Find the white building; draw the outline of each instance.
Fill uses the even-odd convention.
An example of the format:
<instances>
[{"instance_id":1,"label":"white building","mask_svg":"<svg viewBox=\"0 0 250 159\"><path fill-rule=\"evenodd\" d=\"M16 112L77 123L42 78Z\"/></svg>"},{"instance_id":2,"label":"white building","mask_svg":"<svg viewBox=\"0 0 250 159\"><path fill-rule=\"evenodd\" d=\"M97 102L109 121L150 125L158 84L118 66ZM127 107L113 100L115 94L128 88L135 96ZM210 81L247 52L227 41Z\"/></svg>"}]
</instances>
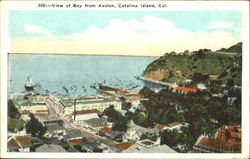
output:
<instances>
[{"instance_id":1,"label":"white building","mask_svg":"<svg viewBox=\"0 0 250 159\"><path fill-rule=\"evenodd\" d=\"M101 128L105 126L105 120L101 119L100 119L96 113L89 113L85 114L77 114L74 118L74 115L72 115L72 119L76 118L75 119L74 122L79 125L83 126L84 127L90 131L95 132L93 133L98 133Z\"/></svg>"},{"instance_id":2,"label":"white building","mask_svg":"<svg viewBox=\"0 0 250 159\"><path fill-rule=\"evenodd\" d=\"M122 103L120 100L110 99L99 98L95 98L91 97L93 98L83 98L75 100L73 99L68 99L60 100L60 104L61 103L63 107L64 113L69 115L73 114L74 110L74 104L75 106L75 111L93 110L95 109L100 111L102 112L107 108L108 108L112 105L113 105L115 109L119 111L122 107Z\"/></svg>"},{"instance_id":3,"label":"white building","mask_svg":"<svg viewBox=\"0 0 250 159\"><path fill-rule=\"evenodd\" d=\"M15 101L17 109L21 112L25 111L29 111L29 112L34 114L38 113L42 113L41 114L45 112L47 113L48 112L48 108L45 102L41 101L32 100L34 101L26 100L18 100L16 101Z\"/></svg>"}]
</instances>

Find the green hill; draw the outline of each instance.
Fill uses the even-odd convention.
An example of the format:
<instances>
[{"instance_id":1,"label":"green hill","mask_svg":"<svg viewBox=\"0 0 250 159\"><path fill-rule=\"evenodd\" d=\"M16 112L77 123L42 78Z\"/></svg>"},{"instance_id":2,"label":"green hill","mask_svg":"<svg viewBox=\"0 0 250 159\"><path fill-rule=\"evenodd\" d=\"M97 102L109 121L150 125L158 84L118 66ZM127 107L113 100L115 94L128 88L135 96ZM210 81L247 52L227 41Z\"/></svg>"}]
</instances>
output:
<instances>
[{"instance_id":1,"label":"green hill","mask_svg":"<svg viewBox=\"0 0 250 159\"><path fill-rule=\"evenodd\" d=\"M173 52L165 54L147 66L142 75L145 77L161 81L173 83L182 84L185 82L185 79L193 79L195 74L201 74L207 76L210 74L221 74L217 79L222 81L225 85L229 79L232 79L236 85L241 85L241 54L220 54L212 51L208 49L201 49L198 51L190 52L186 51L182 53L177 54ZM236 47L231 47L234 48Z\"/></svg>"},{"instance_id":2,"label":"green hill","mask_svg":"<svg viewBox=\"0 0 250 159\"><path fill-rule=\"evenodd\" d=\"M225 52L238 53L242 53L242 42L241 42L237 43L237 44L230 47L226 49L227 48L222 48L219 50L216 51L219 52Z\"/></svg>"}]
</instances>

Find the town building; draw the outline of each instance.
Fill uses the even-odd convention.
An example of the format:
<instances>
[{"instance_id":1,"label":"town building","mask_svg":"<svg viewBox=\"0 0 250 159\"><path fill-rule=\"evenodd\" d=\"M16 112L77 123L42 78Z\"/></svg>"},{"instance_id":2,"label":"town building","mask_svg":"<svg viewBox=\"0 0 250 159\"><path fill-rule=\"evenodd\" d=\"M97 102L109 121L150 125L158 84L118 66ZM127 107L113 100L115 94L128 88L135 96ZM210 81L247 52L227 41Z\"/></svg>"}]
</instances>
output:
<instances>
[{"instance_id":1,"label":"town building","mask_svg":"<svg viewBox=\"0 0 250 159\"><path fill-rule=\"evenodd\" d=\"M45 144L35 149L36 152L67 152L62 146L54 144Z\"/></svg>"},{"instance_id":2,"label":"town building","mask_svg":"<svg viewBox=\"0 0 250 159\"><path fill-rule=\"evenodd\" d=\"M33 100L33 101L22 99L24 100L19 99L21 100L16 100L15 103L16 103L16 107L22 112L25 111L29 111L30 113L37 114L42 114L44 112L48 112L48 108L45 102L41 101Z\"/></svg>"},{"instance_id":3,"label":"town building","mask_svg":"<svg viewBox=\"0 0 250 159\"><path fill-rule=\"evenodd\" d=\"M25 135L14 135L8 138L7 149L8 152L30 152L30 149L32 145L33 147L32 140L31 136Z\"/></svg>"},{"instance_id":4,"label":"town building","mask_svg":"<svg viewBox=\"0 0 250 159\"><path fill-rule=\"evenodd\" d=\"M198 89L201 90L206 90L207 88L204 83L198 83L197 86Z\"/></svg>"},{"instance_id":5,"label":"town building","mask_svg":"<svg viewBox=\"0 0 250 159\"><path fill-rule=\"evenodd\" d=\"M46 103L42 101L38 100L32 100L22 99L18 99L14 101L15 103L16 108L17 108L21 115L21 119L25 120L26 121L30 119L29 114L31 114L31 113L38 118L47 118L49 114L49 111Z\"/></svg>"},{"instance_id":6,"label":"town building","mask_svg":"<svg viewBox=\"0 0 250 159\"><path fill-rule=\"evenodd\" d=\"M123 138L123 142L132 141L136 141L140 140L141 136L146 133L153 134L158 136L159 134L159 130L155 128L145 128L141 126L137 125L132 121L134 120L130 120L130 121L127 126L128 126L126 133L124 133Z\"/></svg>"},{"instance_id":7,"label":"town building","mask_svg":"<svg viewBox=\"0 0 250 159\"><path fill-rule=\"evenodd\" d=\"M144 139L146 140L142 140L137 142L122 152L125 153L176 153L176 151L175 151L168 146L164 144L165 145L161 145L158 143L148 139Z\"/></svg>"},{"instance_id":8,"label":"town building","mask_svg":"<svg viewBox=\"0 0 250 159\"><path fill-rule=\"evenodd\" d=\"M64 125L64 121L62 120L50 120L52 119L43 121L43 125L46 126L50 126L59 125L63 126Z\"/></svg>"},{"instance_id":9,"label":"town building","mask_svg":"<svg viewBox=\"0 0 250 159\"><path fill-rule=\"evenodd\" d=\"M167 126L162 124L156 123L155 128L159 130L160 131L166 130L168 127Z\"/></svg>"},{"instance_id":10,"label":"town building","mask_svg":"<svg viewBox=\"0 0 250 159\"><path fill-rule=\"evenodd\" d=\"M45 135L45 136L52 137L58 137L63 138L63 135L66 135L66 130L63 126L59 125L50 125L48 126L47 127L47 131Z\"/></svg>"},{"instance_id":11,"label":"town building","mask_svg":"<svg viewBox=\"0 0 250 159\"><path fill-rule=\"evenodd\" d=\"M78 141L82 141L83 137L83 135L82 135L80 130L78 129L71 129L67 131L66 130L66 134L65 137L67 141L67 142L71 143L69 142L73 142L77 140Z\"/></svg>"},{"instance_id":12,"label":"town building","mask_svg":"<svg viewBox=\"0 0 250 159\"><path fill-rule=\"evenodd\" d=\"M122 142L122 138L124 134L124 132L117 131L113 131L111 127L107 126L104 126L104 127L100 129L99 134L100 136L104 136L111 139L111 140L115 141Z\"/></svg>"},{"instance_id":13,"label":"town building","mask_svg":"<svg viewBox=\"0 0 250 159\"><path fill-rule=\"evenodd\" d=\"M170 130L176 129L179 130L181 129L181 127L185 126L181 123L177 122L175 122L168 124L168 125L167 129Z\"/></svg>"},{"instance_id":14,"label":"town building","mask_svg":"<svg viewBox=\"0 0 250 159\"><path fill-rule=\"evenodd\" d=\"M94 97L96 98L83 98L75 100L73 99L64 99L60 100L61 105L62 103L63 110L65 114L72 115L76 110L76 112L86 110L91 110L95 109L101 111L99 112L103 112L106 108L109 108L112 104L117 111L121 110L122 106L122 102L119 100L112 99L98 98Z\"/></svg>"},{"instance_id":15,"label":"town building","mask_svg":"<svg viewBox=\"0 0 250 159\"><path fill-rule=\"evenodd\" d=\"M176 86L178 87L174 87L173 91L175 92L184 93L184 94L189 93L195 93L199 91L199 89L198 88L184 87Z\"/></svg>"},{"instance_id":16,"label":"town building","mask_svg":"<svg viewBox=\"0 0 250 159\"><path fill-rule=\"evenodd\" d=\"M81 145L82 149L86 150L88 152L109 152L109 147L105 144L95 140L86 140L82 142Z\"/></svg>"},{"instance_id":17,"label":"town building","mask_svg":"<svg viewBox=\"0 0 250 159\"><path fill-rule=\"evenodd\" d=\"M195 152L207 152L231 153L237 153L241 152L241 129L239 125L234 125L232 126L228 126L221 130L217 132L217 134L212 138L205 136L200 136L194 146L193 149Z\"/></svg>"},{"instance_id":18,"label":"town building","mask_svg":"<svg viewBox=\"0 0 250 159\"><path fill-rule=\"evenodd\" d=\"M72 118L73 118L75 123L84 127L90 131L96 133L98 133L101 128L106 125L106 124L105 120L101 118L100 120L99 116L95 113L89 113L85 114L81 114L73 115Z\"/></svg>"},{"instance_id":19,"label":"town building","mask_svg":"<svg viewBox=\"0 0 250 159\"><path fill-rule=\"evenodd\" d=\"M112 150L115 152L120 152L124 151L136 143L135 141L127 141L129 142L124 142L114 145L114 148Z\"/></svg>"},{"instance_id":20,"label":"town building","mask_svg":"<svg viewBox=\"0 0 250 159\"><path fill-rule=\"evenodd\" d=\"M220 75L219 73L209 73L208 75L210 79L214 80L218 78Z\"/></svg>"}]
</instances>

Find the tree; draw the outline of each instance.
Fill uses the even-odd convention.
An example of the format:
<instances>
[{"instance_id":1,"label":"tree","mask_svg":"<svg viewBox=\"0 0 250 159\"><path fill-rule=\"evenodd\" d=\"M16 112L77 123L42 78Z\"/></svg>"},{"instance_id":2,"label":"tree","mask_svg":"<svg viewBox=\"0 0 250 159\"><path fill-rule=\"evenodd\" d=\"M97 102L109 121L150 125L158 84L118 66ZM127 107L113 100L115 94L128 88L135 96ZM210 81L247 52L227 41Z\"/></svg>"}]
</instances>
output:
<instances>
[{"instance_id":1,"label":"tree","mask_svg":"<svg viewBox=\"0 0 250 159\"><path fill-rule=\"evenodd\" d=\"M122 105L122 109L126 109L127 110L131 108L131 103L127 102L123 102Z\"/></svg>"},{"instance_id":2,"label":"tree","mask_svg":"<svg viewBox=\"0 0 250 159\"><path fill-rule=\"evenodd\" d=\"M8 102L8 116L12 118L19 119L20 118L20 114L15 106L15 104L13 100L9 99Z\"/></svg>"},{"instance_id":3,"label":"tree","mask_svg":"<svg viewBox=\"0 0 250 159\"><path fill-rule=\"evenodd\" d=\"M113 122L114 122L114 126L112 128L113 131L117 130L118 131L126 131L127 129L127 125L129 121L126 117L124 117L121 113L116 110L115 110L113 105L112 104L109 108L105 109L103 113L108 116L110 121Z\"/></svg>"},{"instance_id":4,"label":"tree","mask_svg":"<svg viewBox=\"0 0 250 159\"><path fill-rule=\"evenodd\" d=\"M145 97L146 98L148 98L154 95L156 93L148 87L144 86L139 92L139 94Z\"/></svg>"},{"instance_id":5,"label":"tree","mask_svg":"<svg viewBox=\"0 0 250 159\"><path fill-rule=\"evenodd\" d=\"M204 82L209 79L209 76L208 75L204 75L200 73L194 73L192 78L195 82L199 83L197 82Z\"/></svg>"},{"instance_id":6,"label":"tree","mask_svg":"<svg viewBox=\"0 0 250 159\"><path fill-rule=\"evenodd\" d=\"M158 137L156 134L154 134L146 132L147 133L142 134L140 138L140 140L149 139L153 141L156 141Z\"/></svg>"},{"instance_id":7,"label":"tree","mask_svg":"<svg viewBox=\"0 0 250 159\"><path fill-rule=\"evenodd\" d=\"M31 134L34 137L41 137L46 133L47 129L47 128L40 123L37 118L35 118L33 114L30 114L30 120L26 123L25 128L26 128L26 132Z\"/></svg>"},{"instance_id":8,"label":"tree","mask_svg":"<svg viewBox=\"0 0 250 159\"><path fill-rule=\"evenodd\" d=\"M234 86L234 80L233 79L229 79L227 82L227 86L230 88Z\"/></svg>"}]
</instances>

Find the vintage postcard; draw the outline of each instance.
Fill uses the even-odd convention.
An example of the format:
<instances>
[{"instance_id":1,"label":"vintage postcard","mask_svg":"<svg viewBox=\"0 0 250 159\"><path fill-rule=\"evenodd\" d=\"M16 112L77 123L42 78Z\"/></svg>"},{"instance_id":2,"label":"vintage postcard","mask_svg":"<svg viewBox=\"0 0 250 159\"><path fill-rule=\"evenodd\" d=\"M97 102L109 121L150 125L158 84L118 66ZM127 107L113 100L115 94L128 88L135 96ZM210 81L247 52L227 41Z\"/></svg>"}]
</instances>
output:
<instances>
[{"instance_id":1,"label":"vintage postcard","mask_svg":"<svg viewBox=\"0 0 250 159\"><path fill-rule=\"evenodd\" d=\"M1 157L10 158L63 158L188 158L249 158L249 8L249 2L244 1L196 2L134 1L48 1L29 2L3 1L1 5L1 41Z\"/></svg>"}]
</instances>

